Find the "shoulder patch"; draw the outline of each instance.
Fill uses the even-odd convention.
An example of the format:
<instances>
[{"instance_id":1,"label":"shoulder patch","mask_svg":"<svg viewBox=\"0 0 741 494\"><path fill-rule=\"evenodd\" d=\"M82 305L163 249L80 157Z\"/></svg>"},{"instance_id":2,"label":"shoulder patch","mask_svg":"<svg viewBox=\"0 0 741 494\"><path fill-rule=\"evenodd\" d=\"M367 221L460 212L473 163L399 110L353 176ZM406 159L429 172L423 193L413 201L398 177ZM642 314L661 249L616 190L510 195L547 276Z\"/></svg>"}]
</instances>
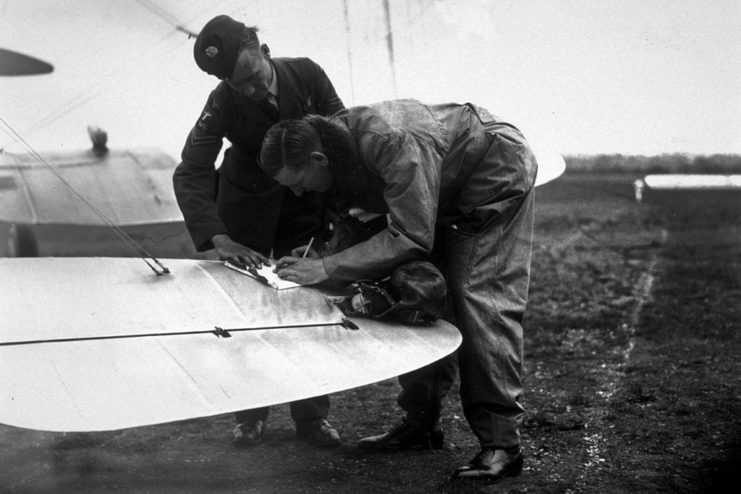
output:
<instances>
[{"instance_id":1,"label":"shoulder patch","mask_svg":"<svg viewBox=\"0 0 741 494\"><path fill-rule=\"evenodd\" d=\"M222 138L208 132L208 127L199 120L195 127L191 131L188 140L191 146L207 145L221 142Z\"/></svg>"},{"instance_id":2,"label":"shoulder patch","mask_svg":"<svg viewBox=\"0 0 741 494\"><path fill-rule=\"evenodd\" d=\"M205 133L209 133L214 126L214 114L207 110L204 110L199 118L196 123L195 128L199 131Z\"/></svg>"}]
</instances>

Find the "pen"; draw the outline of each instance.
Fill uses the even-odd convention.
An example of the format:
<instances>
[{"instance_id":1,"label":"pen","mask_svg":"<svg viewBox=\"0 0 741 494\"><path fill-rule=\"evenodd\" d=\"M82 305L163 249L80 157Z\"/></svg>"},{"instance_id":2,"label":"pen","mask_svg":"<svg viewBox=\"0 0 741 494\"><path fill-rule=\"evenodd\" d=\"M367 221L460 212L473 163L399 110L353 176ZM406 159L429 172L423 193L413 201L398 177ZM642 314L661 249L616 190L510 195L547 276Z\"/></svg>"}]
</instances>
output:
<instances>
[{"instance_id":1,"label":"pen","mask_svg":"<svg viewBox=\"0 0 741 494\"><path fill-rule=\"evenodd\" d=\"M314 236L313 238L312 236L303 254L302 259L302 260L305 259L311 247L314 240Z\"/></svg>"}]
</instances>

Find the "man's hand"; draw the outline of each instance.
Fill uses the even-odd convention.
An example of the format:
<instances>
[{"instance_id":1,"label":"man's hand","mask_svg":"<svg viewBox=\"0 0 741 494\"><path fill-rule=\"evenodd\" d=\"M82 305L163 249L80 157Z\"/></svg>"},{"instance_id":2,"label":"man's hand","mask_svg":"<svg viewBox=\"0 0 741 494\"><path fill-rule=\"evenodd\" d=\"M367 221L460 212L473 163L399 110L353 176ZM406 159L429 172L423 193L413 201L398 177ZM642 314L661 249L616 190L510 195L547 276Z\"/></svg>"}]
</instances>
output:
<instances>
[{"instance_id":1,"label":"man's hand","mask_svg":"<svg viewBox=\"0 0 741 494\"><path fill-rule=\"evenodd\" d=\"M235 264L248 268L252 267L259 268L263 265L269 266L270 262L268 258L256 251L234 241L226 234L217 234L212 237L212 242L218 255L221 260L227 260Z\"/></svg>"},{"instance_id":2,"label":"man's hand","mask_svg":"<svg viewBox=\"0 0 741 494\"><path fill-rule=\"evenodd\" d=\"M328 280L329 277L324 268L323 262L321 258L309 258L303 259L299 257L287 256L276 261L275 271L279 278L297 283L303 285L307 285L316 284Z\"/></svg>"}]
</instances>

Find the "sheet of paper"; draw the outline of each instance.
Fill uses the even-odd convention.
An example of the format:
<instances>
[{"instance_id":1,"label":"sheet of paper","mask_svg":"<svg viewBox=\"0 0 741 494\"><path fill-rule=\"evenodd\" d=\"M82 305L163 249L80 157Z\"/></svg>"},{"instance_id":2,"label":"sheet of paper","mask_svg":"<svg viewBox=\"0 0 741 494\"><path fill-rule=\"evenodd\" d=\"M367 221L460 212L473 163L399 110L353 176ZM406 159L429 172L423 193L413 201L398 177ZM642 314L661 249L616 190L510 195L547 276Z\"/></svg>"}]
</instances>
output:
<instances>
[{"instance_id":1,"label":"sheet of paper","mask_svg":"<svg viewBox=\"0 0 741 494\"><path fill-rule=\"evenodd\" d=\"M302 285L279 278L275 272L273 272L273 266L262 266L261 268L254 270L258 276L256 276L249 270L235 265L226 260L224 263L229 268L256 279L259 281L264 282L275 289L280 290L291 288L299 287Z\"/></svg>"}]
</instances>

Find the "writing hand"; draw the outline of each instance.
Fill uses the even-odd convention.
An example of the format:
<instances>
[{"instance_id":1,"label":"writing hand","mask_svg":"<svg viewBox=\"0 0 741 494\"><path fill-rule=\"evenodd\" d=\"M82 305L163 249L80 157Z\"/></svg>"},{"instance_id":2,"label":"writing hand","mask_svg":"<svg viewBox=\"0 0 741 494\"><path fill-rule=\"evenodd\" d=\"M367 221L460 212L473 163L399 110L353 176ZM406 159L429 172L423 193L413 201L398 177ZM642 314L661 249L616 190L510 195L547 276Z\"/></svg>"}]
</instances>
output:
<instances>
[{"instance_id":1,"label":"writing hand","mask_svg":"<svg viewBox=\"0 0 741 494\"><path fill-rule=\"evenodd\" d=\"M287 256L276 261L275 271L279 278L297 283L303 285L310 285L319 283L328 280L329 277L324 268L323 262L321 258L310 258L302 259L299 257Z\"/></svg>"}]
</instances>

